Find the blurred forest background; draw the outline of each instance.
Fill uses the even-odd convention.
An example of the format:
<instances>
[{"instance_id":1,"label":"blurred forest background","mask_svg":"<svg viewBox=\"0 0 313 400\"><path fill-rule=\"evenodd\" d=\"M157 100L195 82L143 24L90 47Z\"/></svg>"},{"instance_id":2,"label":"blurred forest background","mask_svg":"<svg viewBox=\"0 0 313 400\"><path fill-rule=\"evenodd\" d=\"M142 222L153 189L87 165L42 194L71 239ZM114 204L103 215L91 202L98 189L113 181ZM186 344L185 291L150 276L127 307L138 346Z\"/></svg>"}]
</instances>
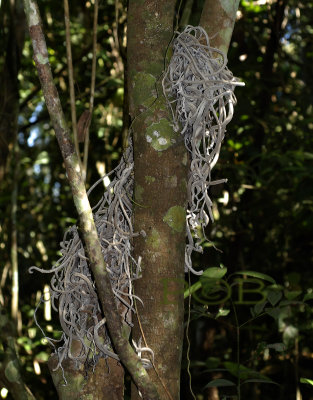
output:
<instances>
[{"instance_id":1,"label":"blurred forest background","mask_svg":"<svg viewBox=\"0 0 313 400\"><path fill-rule=\"evenodd\" d=\"M208 293L216 290L203 278L191 277L197 295L191 297L189 336L191 341L190 364L193 390L198 399L236 399L232 381L237 385L238 364L241 364L241 398L255 400L313 400L313 343L312 301L313 297L312 253L313 237L313 74L313 1L275 0L241 0L228 57L228 67L246 83L245 88L236 88L237 104L233 121L229 125L219 162L215 168L213 178L228 178L228 182L213 189L215 223L211 224L207 233L212 243L207 243L205 254L195 259L196 268L223 267L223 274L232 289L232 299L215 305L209 305ZM0 242L0 354L8 345L8 336L16 337L16 347L25 381L37 399L56 399L56 393L46 365L50 350L34 320L34 310L42 295L48 295L49 274L27 273L30 266L49 269L59 257L59 244L67 227L76 222L76 216L61 157L48 116L33 63L31 44L27 33L21 2L1 0L0 5ZM87 176L87 187L116 166L122 153L129 122L125 104L126 33L127 1L102 0L99 4L96 85L94 111L90 129L90 147ZM72 44L77 112L78 117L89 107L92 49L93 0L80 0L70 4ZM39 1L45 30L51 65L64 108L70 121L70 105L65 40L64 11L62 5L50 0ZM245 289L255 287L248 278L260 276L265 285L266 302L252 304L261 294L245 293L246 304L238 304L240 284L234 280L237 275L246 280ZM204 0L184 0L179 11L180 26L198 23ZM58 318L47 302L36 314L47 335L58 337ZM187 368L188 364L185 349L182 366L182 399L190 399ZM94 205L104 186L99 185L90 199ZM0 398L14 399L4 387L0 388ZM19 303L11 304L18 284ZM219 387L208 383L214 379L224 379ZM231 275L242 271L256 271L262 275L250 273ZM0 355L0 379L1 383L3 360ZM186 321L188 309L188 298L186 304ZM270 380L277 383L263 383Z\"/></svg>"}]
</instances>

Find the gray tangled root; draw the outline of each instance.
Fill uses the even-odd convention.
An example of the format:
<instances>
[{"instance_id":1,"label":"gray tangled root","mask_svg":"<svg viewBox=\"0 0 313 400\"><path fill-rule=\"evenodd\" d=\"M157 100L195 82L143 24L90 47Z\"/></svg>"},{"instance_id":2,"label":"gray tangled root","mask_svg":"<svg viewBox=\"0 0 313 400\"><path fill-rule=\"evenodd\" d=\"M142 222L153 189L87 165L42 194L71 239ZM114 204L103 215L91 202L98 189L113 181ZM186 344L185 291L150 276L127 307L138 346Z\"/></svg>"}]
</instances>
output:
<instances>
[{"instance_id":1,"label":"gray tangled root","mask_svg":"<svg viewBox=\"0 0 313 400\"><path fill-rule=\"evenodd\" d=\"M201 276L202 271L198 272L193 269L191 257L193 251L203 252L198 230L201 229L205 238L204 229L210 221L214 221L212 210L212 202L208 194L210 186L226 182L225 179L211 181L211 172L218 159L227 124L229 123L233 115L233 105L237 102L234 93L235 86L243 84L235 79L227 67L227 57L220 50L210 47L208 35L202 27L187 26L182 33L178 33L173 42L173 54L162 82L163 90L172 113L175 130L180 130L190 155L190 173L188 183L188 203L186 227L187 231L187 241L185 255L185 270Z\"/></svg>"},{"instance_id":2,"label":"gray tangled root","mask_svg":"<svg viewBox=\"0 0 313 400\"><path fill-rule=\"evenodd\" d=\"M75 225L67 230L61 243L61 257L51 270L45 270L34 267L30 268L30 272L37 270L44 273L53 273L50 285L51 302L53 309L59 313L59 319L63 333L62 337L63 345L56 349L52 338L45 337L55 349L58 355L60 367L64 358L68 358L81 363L96 361L95 357L101 356L119 359L112 349L110 340L105 327L105 320L102 315L94 282L78 229ZM132 291L132 281L138 279L140 274L140 260L135 260L131 254L132 249L131 239L138 234L133 232L131 217L132 216L133 178L133 155L131 144L124 154L117 168L109 174L111 181L100 201L93 209L93 214L103 254L110 277L113 291L119 308L122 312L124 322L132 327L131 314L135 311L133 302L135 297ZM72 350L73 341L80 342L79 351L74 354ZM92 186L88 192L88 196L96 185L101 182L102 178Z\"/></svg>"},{"instance_id":3,"label":"gray tangled root","mask_svg":"<svg viewBox=\"0 0 313 400\"><path fill-rule=\"evenodd\" d=\"M209 188L226 180L211 181L211 172L218 159L222 141L226 130L226 126L233 116L233 106L236 102L234 91L236 85L244 85L236 80L226 66L227 62L226 56L220 51L210 47L208 36L203 28L187 26L182 33L176 33L173 43L173 54L162 81L163 90L173 117L174 129L181 132L190 155L190 172L188 186L188 205L186 221L187 240L185 258L185 270L198 274L202 274L193 269L191 257L193 251L203 252L199 230L204 231L209 221L213 221L212 202L208 193ZM94 282L77 226L73 226L67 230L61 245L62 256L51 270L44 270L34 267L30 269L46 273L53 273L50 286L50 290L53 309L58 312L63 333L61 339L62 345L57 348L52 338L45 337L54 348L59 360L58 367L62 367L62 361L67 357L79 363L88 362L95 366L98 357L111 357L118 360L118 356L113 351L97 296ZM140 260L135 260L132 256L132 238L140 233L133 232L132 221L133 176L133 148L131 141L117 168L109 174L111 182L100 201L93 209L93 214L115 297L121 311L124 323L132 327L131 316L134 311L134 295L132 289L132 282L140 277ZM135 350L146 368L151 367L151 362L141 353L149 353L153 360L153 351L133 342ZM73 341L80 343L79 350L73 353ZM91 187L88 194L104 179L103 177Z\"/></svg>"}]
</instances>

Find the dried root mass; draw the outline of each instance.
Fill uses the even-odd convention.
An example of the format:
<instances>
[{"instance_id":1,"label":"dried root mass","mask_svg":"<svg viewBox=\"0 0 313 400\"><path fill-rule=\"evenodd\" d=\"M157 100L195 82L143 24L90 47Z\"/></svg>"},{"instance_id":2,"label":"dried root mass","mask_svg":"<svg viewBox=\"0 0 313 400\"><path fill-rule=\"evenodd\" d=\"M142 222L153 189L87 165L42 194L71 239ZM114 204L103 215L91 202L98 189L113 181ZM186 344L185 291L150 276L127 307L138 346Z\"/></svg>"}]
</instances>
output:
<instances>
[{"instance_id":1,"label":"dried root mass","mask_svg":"<svg viewBox=\"0 0 313 400\"><path fill-rule=\"evenodd\" d=\"M109 356L118 360L118 356L113 352L96 292L95 285L77 226L73 226L67 230L61 245L62 256L51 270L43 270L33 266L29 271L38 270L45 273L53 273L50 286L51 301L53 309L59 313L59 319L63 333L62 338L63 344L56 349L53 339L45 337L56 350L59 360L59 367L65 357L81 363L96 363L98 356ZM134 234L131 221L133 188L133 164L132 147L130 146L125 153L119 165L111 174L111 182L101 200L93 209L93 214L104 257L110 277L118 308L122 311L124 323L131 326L131 313L135 311L133 305L132 284L133 280L138 278L140 273L140 263L132 258L131 251L131 240ZM96 185L100 183L102 178L89 190L88 195Z\"/></svg>"},{"instance_id":2,"label":"dried root mass","mask_svg":"<svg viewBox=\"0 0 313 400\"><path fill-rule=\"evenodd\" d=\"M187 240L185 256L186 271L190 270L196 274L202 274L193 270L191 256L193 251L203 252L198 232L199 228L203 230L210 220L213 221L212 202L208 193L210 186L225 182L226 180L211 181L211 172L218 159L227 124L229 123L233 115L233 107L236 102L234 91L235 86L244 85L235 79L227 67L227 57L220 50L210 47L208 35L202 27L187 26L182 33L177 33L173 43L173 54L162 82L165 95L172 113L175 129L180 130L190 155L190 172L188 184L188 205L186 226L187 232Z\"/></svg>"},{"instance_id":3,"label":"dried root mass","mask_svg":"<svg viewBox=\"0 0 313 400\"><path fill-rule=\"evenodd\" d=\"M208 193L210 186L220 183L226 180L211 181L211 172L218 159L222 141L226 130L226 126L233 116L233 106L236 101L233 91L236 85L241 85L226 67L227 61L226 56L220 51L211 47L206 32L200 27L187 26L182 33L177 33L173 43L173 54L162 81L164 93L172 113L175 129L180 130L190 155L190 173L188 185L188 194L189 198L186 222L187 239L185 256L186 264L185 269L197 274L202 274L193 269L191 257L193 251L203 252L198 232L204 229L209 220L213 221L212 202ZM63 359L69 358L81 363L96 364L98 357L112 357L118 360L118 356L113 352L95 289L95 285L81 239L77 227L73 226L66 233L61 245L62 256L56 265L49 271L31 267L44 273L53 273L51 284L51 297L53 309L58 312L63 334L61 340L62 344L56 347L54 339L46 338L54 346L61 368ZM132 239L135 235L132 225L133 172L133 149L131 142L117 168L109 174L111 181L101 200L93 209L94 218L101 243L103 256L106 262L116 300L123 316L124 323L131 326L131 315L134 310L133 304L135 296L132 292L132 281L139 278L140 270L140 263L132 258ZM153 355L152 349L133 343L136 352L142 359L144 367L148 368L151 364L143 353ZM89 191L93 189L100 179Z\"/></svg>"}]
</instances>

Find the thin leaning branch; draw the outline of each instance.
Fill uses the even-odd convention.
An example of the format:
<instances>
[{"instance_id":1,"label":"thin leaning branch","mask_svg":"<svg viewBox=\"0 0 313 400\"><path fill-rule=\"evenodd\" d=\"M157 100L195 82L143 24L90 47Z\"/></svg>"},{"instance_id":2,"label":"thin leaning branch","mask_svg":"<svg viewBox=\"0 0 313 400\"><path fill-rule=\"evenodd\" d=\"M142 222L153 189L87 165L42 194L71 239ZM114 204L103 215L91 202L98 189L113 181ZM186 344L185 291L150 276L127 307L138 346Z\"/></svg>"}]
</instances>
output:
<instances>
[{"instance_id":1,"label":"thin leaning branch","mask_svg":"<svg viewBox=\"0 0 313 400\"><path fill-rule=\"evenodd\" d=\"M70 22L70 17L68 0L64 0L64 14L66 33L66 43L67 61L68 67L69 83L70 93L71 115L72 123L73 137L75 149L80 162L80 156L78 140L77 131L76 103L75 100L74 78L73 67L72 56L71 45Z\"/></svg>"},{"instance_id":2,"label":"thin leaning branch","mask_svg":"<svg viewBox=\"0 0 313 400\"><path fill-rule=\"evenodd\" d=\"M89 140L89 131L94 105L95 84L96 74L96 64L97 56L96 58L97 50L97 38L98 16L98 0L95 0L94 9L93 32L93 51L92 66L91 85L90 92L89 111L89 115L86 126L86 131L84 143L83 167L83 175L84 181L86 181L87 173L88 160Z\"/></svg>"},{"instance_id":3,"label":"thin leaning branch","mask_svg":"<svg viewBox=\"0 0 313 400\"><path fill-rule=\"evenodd\" d=\"M39 11L36 0L24 0L24 6L34 53L34 58L46 104L64 161L66 170L74 201L79 217L80 226L92 272L94 276L97 290L114 346L122 362L128 370L142 394L143 399L150 400L155 400L159 399L155 386L151 383L150 379L139 358L135 353L127 339L122 335L122 322L116 304L105 262L102 255L101 248L96 228L81 172L78 159L72 142L57 90L54 84L48 57L48 54Z\"/></svg>"}]
</instances>

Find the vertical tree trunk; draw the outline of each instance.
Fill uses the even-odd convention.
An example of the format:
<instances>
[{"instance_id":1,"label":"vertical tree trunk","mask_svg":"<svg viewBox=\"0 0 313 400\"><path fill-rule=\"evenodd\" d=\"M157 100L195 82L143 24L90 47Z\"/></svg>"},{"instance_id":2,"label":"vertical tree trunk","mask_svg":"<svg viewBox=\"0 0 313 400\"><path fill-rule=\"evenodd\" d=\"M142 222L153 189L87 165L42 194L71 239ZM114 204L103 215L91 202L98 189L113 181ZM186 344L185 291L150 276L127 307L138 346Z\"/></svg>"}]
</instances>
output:
<instances>
[{"instance_id":1,"label":"vertical tree trunk","mask_svg":"<svg viewBox=\"0 0 313 400\"><path fill-rule=\"evenodd\" d=\"M175 1L163 0L157 2L150 0L143 2L130 0L128 14L128 82L130 113L133 120L134 159L135 163L135 231L144 231L146 234L134 239L134 247L135 257L142 256L142 278L135 282L135 294L142 299L144 306L137 302L139 322L134 316L133 338L137 343L142 337L142 347L147 345L154 351L155 361L155 369L150 369L149 374L158 389L161 399L179 399L180 374L183 333L183 293L185 238L185 213L187 197L186 183L187 173L187 153L180 133L173 131L171 118L168 112L160 83L164 65L165 55L172 36ZM131 399L139 399L138 392L134 386Z\"/></svg>"},{"instance_id":2,"label":"vertical tree trunk","mask_svg":"<svg viewBox=\"0 0 313 400\"><path fill-rule=\"evenodd\" d=\"M173 130L160 85L160 77L164 69L165 54L171 39L174 14L174 3L165 0L157 2L151 0L143 3L137 0L130 0L128 14L128 68L130 113L133 120L134 154L135 166L135 231L145 231L145 236L140 236L134 240L135 256L142 256L142 278L135 283L135 293L144 301L144 307L138 304L138 314L140 323L136 323L132 334L136 342L143 336L143 343L153 349L155 357L155 368L148 372L157 386L162 398L179 399L180 366L183 329L183 301L182 297L184 268L185 233L186 179L188 175L186 151L180 135ZM212 44L227 53L236 15L239 1L218 1L208 0L204 6L200 24L213 36ZM132 400L140 399L134 387Z\"/></svg>"},{"instance_id":3,"label":"vertical tree trunk","mask_svg":"<svg viewBox=\"0 0 313 400\"><path fill-rule=\"evenodd\" d=\"M211 46L219 49L227 54L234 27L237 12L239 4L239 0L206 0L203 9L200 21L200 25L205 29L211 39L210 42Z\"/></svg>"},{"instance_id":4,"label":"vertical tree trunk","mask_svg":"<svg viewBox=\"0 0 313 400\"><path fill-rule=\"evenodd\" d=\"M24 43L25 23L25 18L23 10L23 5L21 0L14 0L2 6L3 10L3 21L0 21L7 29L7 34L4 39L6 47L2 50L5 52L3 69L0 72L0 158L0 184L2 181L6 171L6 164L7 158L16 134L17 121L19 109L18 73L20 65L20 59Z\"/></svg>"}]
</instances>

